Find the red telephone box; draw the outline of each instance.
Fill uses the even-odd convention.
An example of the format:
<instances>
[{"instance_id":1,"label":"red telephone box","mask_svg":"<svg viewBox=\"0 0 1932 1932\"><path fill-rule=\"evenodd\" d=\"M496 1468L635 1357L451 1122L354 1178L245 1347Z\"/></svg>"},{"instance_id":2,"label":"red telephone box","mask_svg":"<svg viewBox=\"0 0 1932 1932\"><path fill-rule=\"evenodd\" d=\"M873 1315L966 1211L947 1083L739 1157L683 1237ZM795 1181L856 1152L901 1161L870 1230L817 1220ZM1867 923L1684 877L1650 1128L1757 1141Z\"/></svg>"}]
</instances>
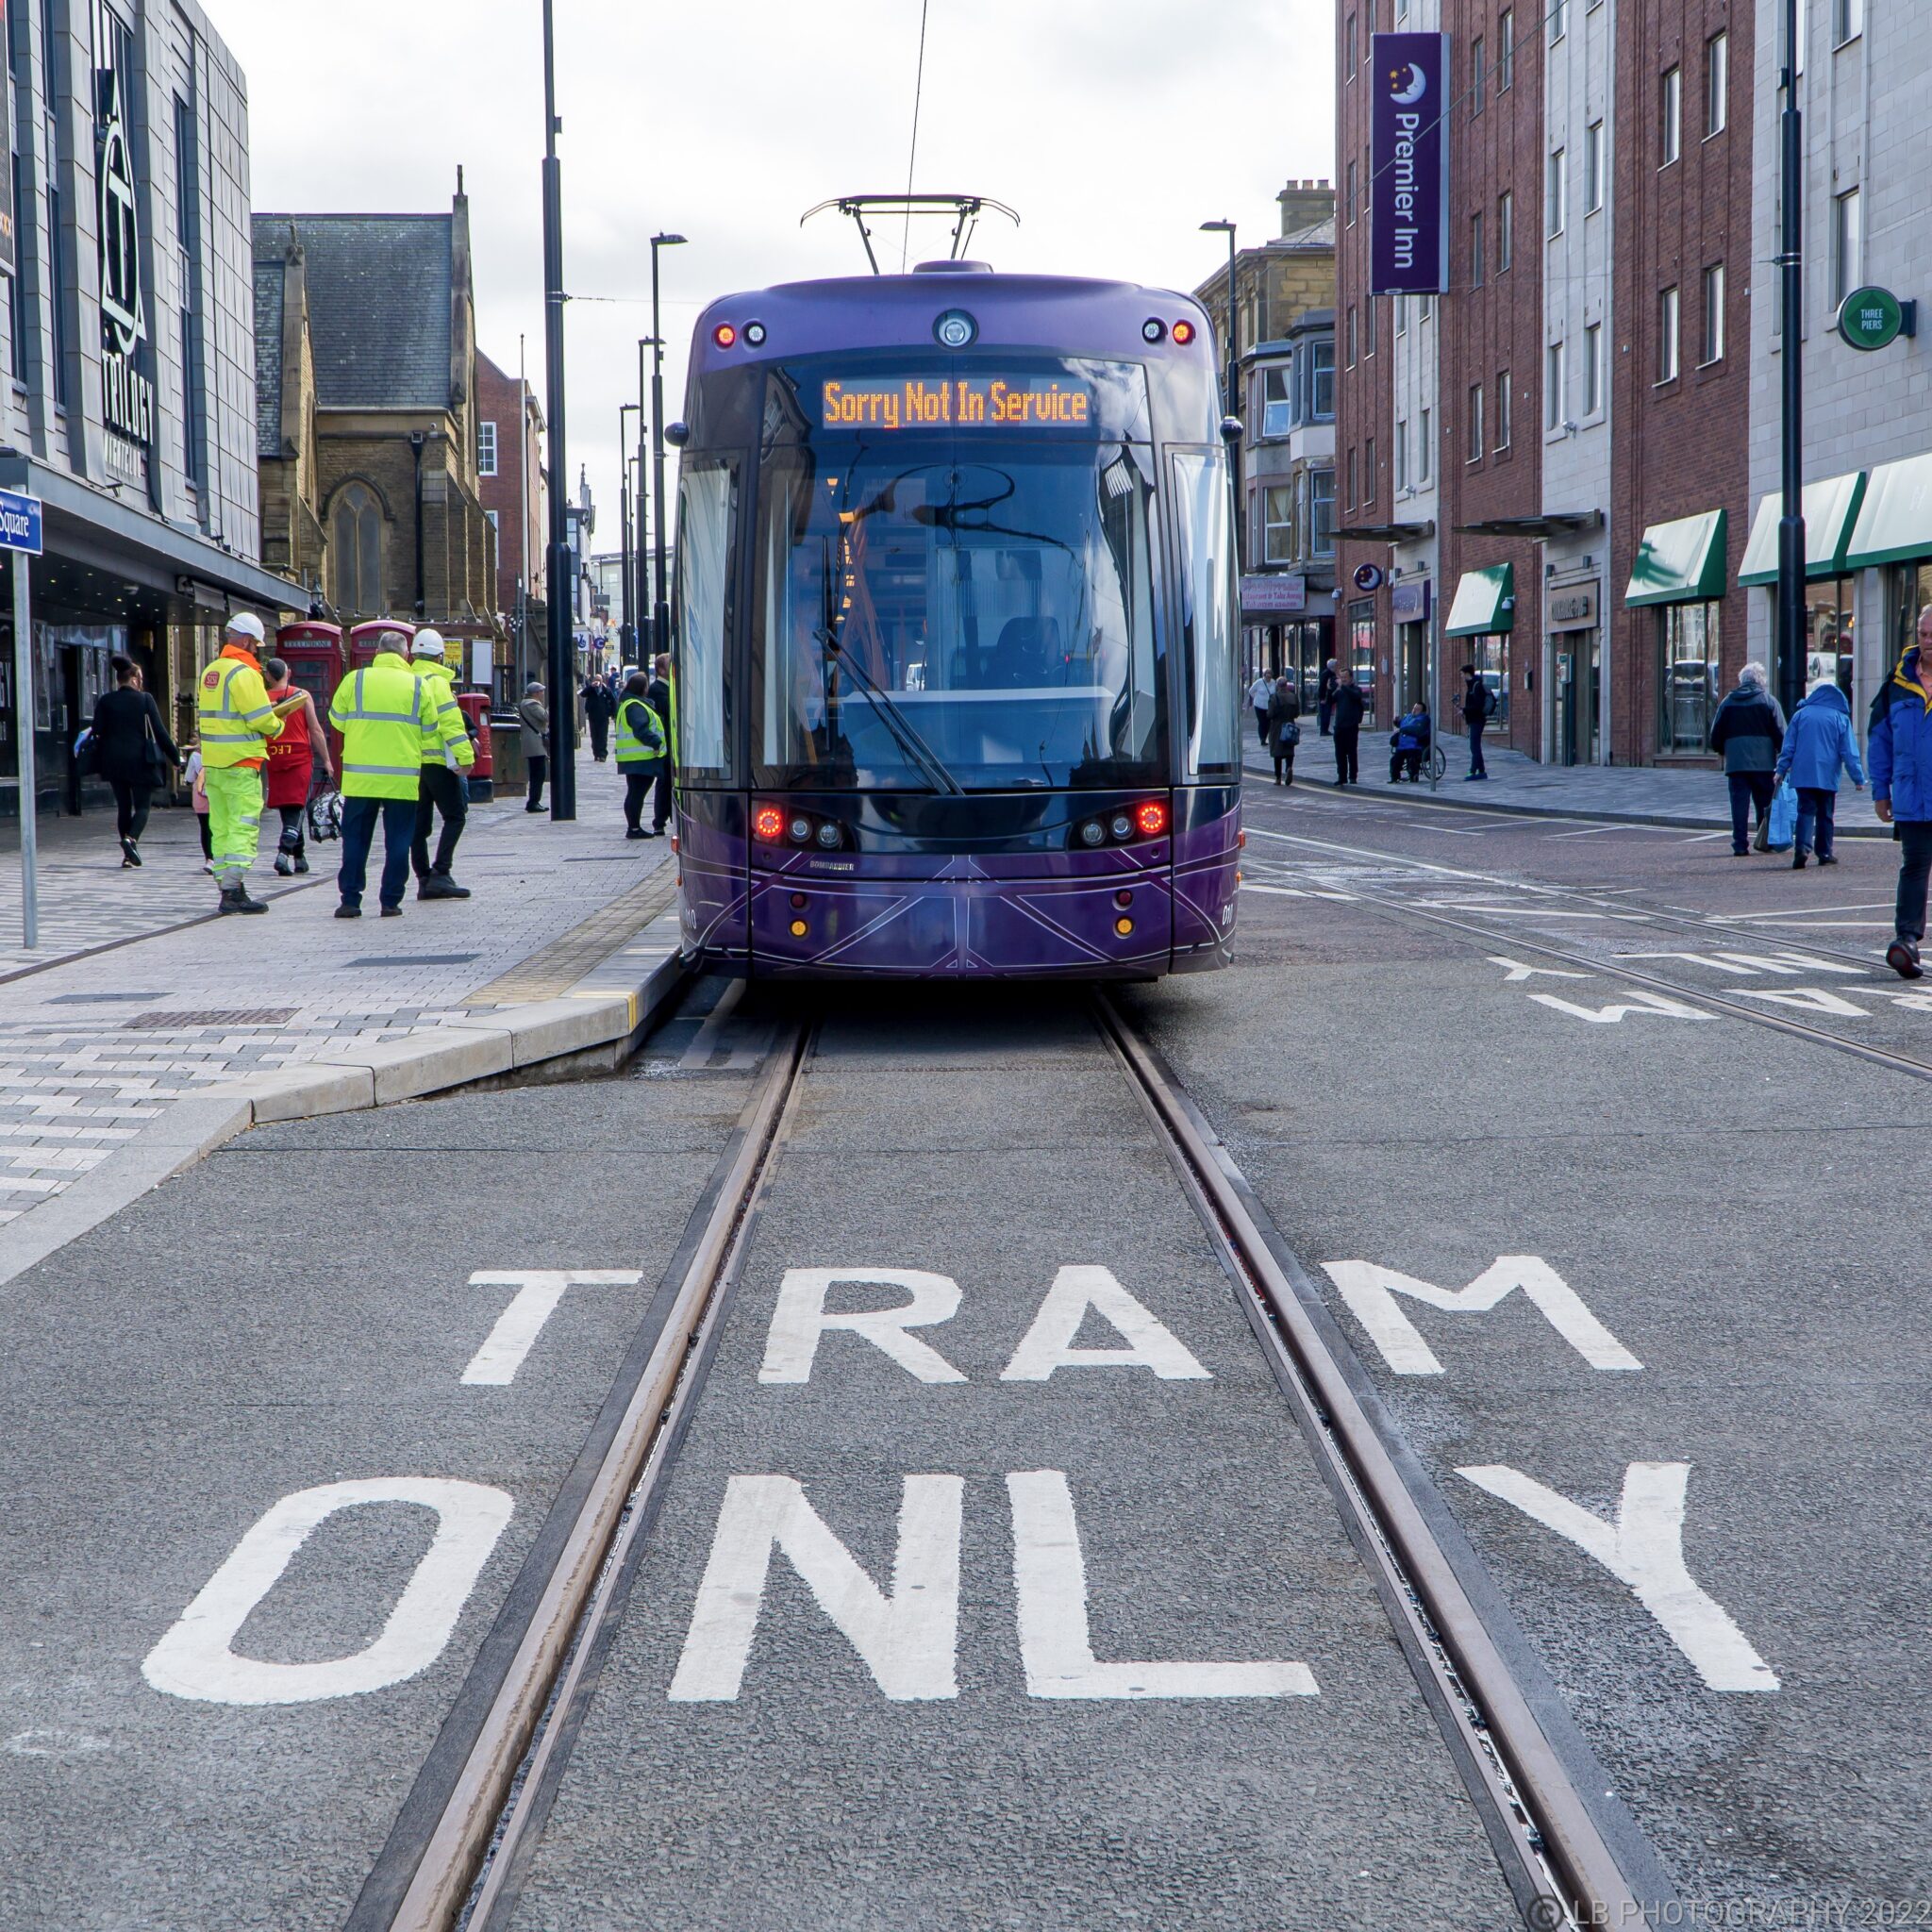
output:
<instances>
[{"instance_id":1,"label":"red telephone box","mask_svg":"<svg viewBox=\"0 0 1932 1932\"><path fill-rule=\"evenodd\" d=\"M399 633L407 640L413 640L418 626L408 621L386 618L358 624L348 631L349 670L363 668L372 662L380 646L378 641L384 633Z\"/></svg>"},{"instance_id":2,"label":"red telephone box","mask_svg":"<svg viewBox=\"0 0 1932 1932\"><path fill-rule=\"evenodd\" d=\"M302 620L280 626L275 635L275 654L288 663L292 683L309 694L325 727L330 702L346 671L341 627L317 620ZM335 768L340 771L341 749L340 734L328 731Z\"/></svg>"}]
</instances>

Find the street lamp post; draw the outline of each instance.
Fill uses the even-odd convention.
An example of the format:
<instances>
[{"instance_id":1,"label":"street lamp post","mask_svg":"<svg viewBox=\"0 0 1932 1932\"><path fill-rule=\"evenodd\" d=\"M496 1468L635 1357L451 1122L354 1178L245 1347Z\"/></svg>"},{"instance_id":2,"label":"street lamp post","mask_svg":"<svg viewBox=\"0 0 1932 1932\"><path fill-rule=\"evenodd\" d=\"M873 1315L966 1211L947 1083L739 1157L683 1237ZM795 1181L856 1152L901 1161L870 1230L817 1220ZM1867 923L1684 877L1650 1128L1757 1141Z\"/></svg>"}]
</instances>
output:
<instances>
[{"instance_id":1,"label":"street lamp post","mask_svg":"<svg viewBox=\"0 0 1932 1932\"><path fill-rule=\"evenodd\" d=\"M623 656L621 661L634 661L636 635L633 597L632 558L632 520L629 458L625 448L625 419L627 414L640 412L640 404L625 403L620 406L619 449L621 471L621 539L620 634Z\"/></svg>"},{"instance_id":2,"label":"street lamp post","mask_svg":"<svg viewBox=\"0 0 1932 1932\"><path fill-rule=\"evenodd\" d=\"M1782 512L1779 525L1775 682L1788 716L1802 697L1805 664L1805 594L1807 541L1803 507L1803 169L1802 117L1797 96L1798 0L1785 0L1780 222L1782 357Z\"/></svg>"},{"instance_id":3,"label":"street lamp post","mask_svg":"<svg viewBox=\"0 0 1932 1932\"><path fill-rule=\"evenodd\" d=\"M542 215L545 292L546 381L549 427L547 660L549 770L553 821L573 821L575 816L572 574L567 531L565 476L564 303L559 163L558 158L553 14L554 0L543 0L542 20L546 152L542 171Z\"/></svg>"},{"instance_id":4,"label":"street lamp post","mask_svg":"<svg viewBox=\"0 0 1932 1932\"><path fill-rule=\"evenodd\" d=\"M655 597L653 614L654 648L658 651L669 650L669 622L664 536L665 513L661 325L659 309L659 247L685 244L682 234L667 233L651 237L652 333L651 424L653 446L653 490L657 507L658 527L653 558Z\"/></svg>"},{"instance_id":5,"label":"street lamp post","mask_svg":"<svg viewBox=\"0 0 1932 1932\"><path fill-rule=\"evenodd\" d=\"M1224 414L1228 417L1240 418L1239 330L1237 297L1237 250L1235 223L1227 219L1202 223L1202 232L1225 232L1228 246L1226 353L1224 384ZM1241 555L1245 518L1242 490L1241 440L1237 438L1229 443L1235 513L1234 540L1238 570Z\"/></svg>"},{"instance_id":6,"label":"street lamp post","mask_svg":"<svg viewBox=\"0 0 1932 1932\"><path fill-rule=\"evenodd\" d=\"M639 340L639 406L640 419L637 456L637 525L638 528L636 608L638 612L641 664L662 647L656 639L647 541L649 499L646 440L647 423L644 403L648 391L645 350L658 346L656 335ZM661 507L658 511L661 525Z\"/></svg>"}]
</instances>

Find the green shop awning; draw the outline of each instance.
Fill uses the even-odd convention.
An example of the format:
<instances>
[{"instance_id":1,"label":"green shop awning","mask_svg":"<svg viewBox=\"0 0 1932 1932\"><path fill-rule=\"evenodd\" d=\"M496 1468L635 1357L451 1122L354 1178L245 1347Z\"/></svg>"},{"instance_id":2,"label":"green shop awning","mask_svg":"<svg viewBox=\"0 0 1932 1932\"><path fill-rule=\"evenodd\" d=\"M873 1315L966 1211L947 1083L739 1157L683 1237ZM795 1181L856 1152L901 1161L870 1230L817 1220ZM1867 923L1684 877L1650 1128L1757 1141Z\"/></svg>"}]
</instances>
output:
<instances>
[{"instance_id":1,"label":"green shop awning","mask_svg":"<svg viewBox=\"0 0 1932 1932\"><path fill-rule=\"evenodd\" d=\"M1485 569L1464 573L1459 578L1443 634L1450 639L1512 632L1515 599L1512 565L1506 563Z\"/></svg>"},{"instance_id":2,"label":"green shop awning","mask_svg":"<svg viewBox=\"0 0 1932 1932\"><path fill-rule=\"evenodd\" d=\"M1845 558L1845 569L1855 570L1932 556L1932 456L1920 456L1878 466L1872 470Z\"/></svg>"},{"instance_id":3,"label":"green shop awning","mask_svg":"<svg viewBox=\"0 0 1932 1932\"><path fill-rule=\"evenodd\" d=\"M1832 579L1844 574L1846 554L1865 493L1866 474L1858 472L1806 485L1801 495L1807 541L1807 579ZM1783 504L1782 492L1773 492L1760 503L1739 574L1740 585L1775 585L1778 570L1778 534Z\"/></svg>"},{"instance_id":4,"label":"green shop awning","mask_svg":"<svg viewBox=\"0 0 1932 1932\"><path fill-rule=\"evenodd\" d=\"M1625 606L1634 608L1721 599L1725 591L1726 512L1721 509L1646 527L1625 592Z\"/></svg>"}]
</instances>

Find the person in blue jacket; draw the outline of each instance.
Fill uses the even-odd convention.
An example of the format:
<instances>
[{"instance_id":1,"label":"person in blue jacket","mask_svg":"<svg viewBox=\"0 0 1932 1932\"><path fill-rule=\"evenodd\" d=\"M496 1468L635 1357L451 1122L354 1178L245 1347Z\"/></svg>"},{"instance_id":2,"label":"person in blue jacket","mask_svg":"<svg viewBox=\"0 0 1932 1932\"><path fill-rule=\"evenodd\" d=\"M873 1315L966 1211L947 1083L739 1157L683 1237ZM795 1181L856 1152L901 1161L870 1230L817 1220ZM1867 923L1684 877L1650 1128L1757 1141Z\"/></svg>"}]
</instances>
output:
<instances>
[{"instance_id":1,"label":"person in blue jacket","mask_svg":"<svg viewBox=\"0 0 1932 1932\"><path fill-rule=\"evenodd\" d=\"M1389 782L1397 782L1404 770L1412 782L1420 783L1423 760L1431 742L1431 719L1426 703L1419 700L1398 722L1391 737L1391 754Z\"/></svg>"},{"instance_id":2,"label":"person in blue jacket","mask_svg":"<svg viewBox=\"0 0 1932 1932\"><path fill-rule=\"evenodd\" d=\"M1850 718L1849 703L1833 677L1821 679L1793 712L1784 736L1775 770L1777 781L1790 780L1797 793L1798 807L1792 869L1803 869L1814 845L1820 865L1835 864L1835 807L1840 766L1850 774L1856 788L1863 790L1865 776Z\"/></svg>"},{"instance_id":3,"label":"person in blue jacket","mask_svg":"<svg viewBox=\"0 0 1932 1932\"><path fill-rule=\"evenodd\" d=\"M1887 950L1886 960L1903 979L1923 977L1919 950L1925 932L1928 878L1932 878L1932 606L1919 615L1916 648L1907 649L1893 676L1874 703L1869 742L1872 782L1876 813L1882 822L1892 824L1902 853L1895 908L1895 938Z\"/></svg>"}]
</instances>

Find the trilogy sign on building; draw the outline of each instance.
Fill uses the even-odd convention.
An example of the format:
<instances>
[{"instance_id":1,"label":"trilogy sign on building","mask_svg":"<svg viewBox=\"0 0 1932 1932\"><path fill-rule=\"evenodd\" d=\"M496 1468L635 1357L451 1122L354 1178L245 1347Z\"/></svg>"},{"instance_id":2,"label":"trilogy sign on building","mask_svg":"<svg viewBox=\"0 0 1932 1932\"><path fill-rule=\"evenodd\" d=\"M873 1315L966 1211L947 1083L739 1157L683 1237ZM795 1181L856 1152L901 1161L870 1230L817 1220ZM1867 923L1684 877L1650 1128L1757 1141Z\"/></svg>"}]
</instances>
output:
<instances>
[{"instance_id":1,"label":"trilogy sign on building","mask_svg":"<svg viewBox=\"0 0 1932 1932\"><path fill-rule=\"evenodd\" d=\"M124 121L118 74L105 69L96 75L99 106L97 167L99 255L105 418L109 431L143 448L153 442L154 388L140 367L140 346L146 338L134 172Z\"/></svg>"},{"instance_id":2,"label":"trilogy sign on building","mask_svg":"<svg viewBox=\"0 0 1932 1932\"><path fill-rule=\"evenodd\" d=\"M1448 260L1448 176L1449 36L1438 32L1374 33L1366 77L1373 91L1371 173L1367 194L1371 254L1371 292L1376 294L1444 293Z\"/></svg>"}]
</instances>

